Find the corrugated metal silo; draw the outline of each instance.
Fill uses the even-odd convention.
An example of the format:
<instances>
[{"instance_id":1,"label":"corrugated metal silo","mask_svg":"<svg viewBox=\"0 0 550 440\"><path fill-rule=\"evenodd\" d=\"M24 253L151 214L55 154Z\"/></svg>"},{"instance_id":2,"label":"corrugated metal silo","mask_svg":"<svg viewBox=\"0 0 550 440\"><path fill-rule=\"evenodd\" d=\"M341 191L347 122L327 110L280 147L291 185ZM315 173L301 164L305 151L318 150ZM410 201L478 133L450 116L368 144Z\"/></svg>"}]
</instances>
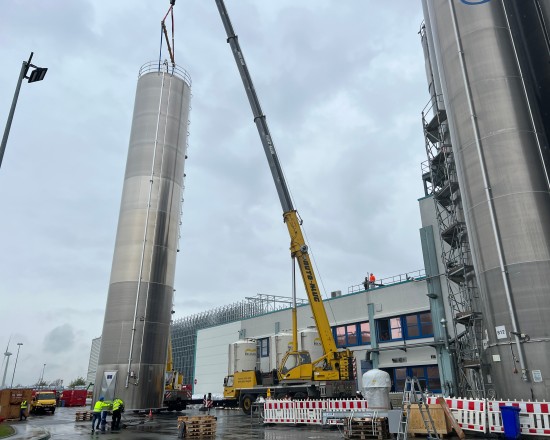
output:
<instances>
[{"instance_id":1,"label":"corrugated metal silo","mask_svg":"<svg viewBox=\"0 0 550 440\"><path fill-rule=\"evenodd\" d=\"M435 42L434 46L450 128L454 155L457 165L470 246L472 250L486 329L484 344L487 382L499 398L550 399L550 377L546 366L550 357L550 300L550 198L547 169L548 143L534 82L533 67L519 36L522 29L515 15L537 4L546 3L539 16L548 12L548 2L492 0L485 2L466 2L455 0L426 0L429 21ZM540 48L546 41L539 41Z\"/></svg>"},{"instance_id":2,"label":"corrugated metal silo","mask_svg":"<svg viewBox=\"0 0 550 440\"><path fill-rule=\"evenodd\" d=\"M176 257L178 246L190 102L190 77L183 69L150 62L141 68L138 81L115 247L102 338L94 396L96 400L101 393L107 399L117 396L124 400L128 409L160 408L163 397L165 368L173 297Z\"/></svg>"}]
</instances>

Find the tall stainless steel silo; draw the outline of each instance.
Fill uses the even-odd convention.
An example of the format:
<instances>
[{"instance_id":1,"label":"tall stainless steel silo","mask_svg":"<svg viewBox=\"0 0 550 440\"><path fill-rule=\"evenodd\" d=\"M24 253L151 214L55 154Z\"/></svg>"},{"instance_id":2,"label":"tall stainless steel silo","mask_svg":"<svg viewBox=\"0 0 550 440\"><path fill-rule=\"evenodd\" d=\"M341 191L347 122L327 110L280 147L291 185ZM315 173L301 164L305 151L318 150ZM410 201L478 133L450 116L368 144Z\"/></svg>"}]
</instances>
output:
<instances>
[{"instance_id":1,"label":"tall stainless steel silo","mask_svg":"<svg viewBox=\"0 0 550 440\"><path fill-rule=\"evenodd\" d=\"M536 80L547 76L547 65L533 63L533 47L522 42L522 38L537 41L540 48L548 47L548 33L541 27L539 32L528 30L521 16L529 10L534 14L529 26L538 18L542 27L548 12L548 1L526 0L519 2L504 0L470 1L454 0L426 0L428 20L434 43L432 59L436 60L451 133L453 153L456 163L469 240L479 287L481 307L486 330L483 343L486 383L498 398L550 399L550 371L547 366L550 353L550 193L548 170L549 150L544 110ZM538 56L548 59L548 52L541 52Z\"/></svg>"},{"instance_id":2,"label":"tall stainless steel silo","mask_svg":"<svg viewBox=\"0 0 550 440\"><path fill-rule=\"evenodd\" d=\"M173 298L176 257L178 246L190 102L190 77L183 69L157 63L148 63L141 68L138 81L121 204L94 394L95 400L102 394L107 400L116 396L124 399L127 409L159 408L162 404L167 351Z\"/></svg>"}]
</instances>

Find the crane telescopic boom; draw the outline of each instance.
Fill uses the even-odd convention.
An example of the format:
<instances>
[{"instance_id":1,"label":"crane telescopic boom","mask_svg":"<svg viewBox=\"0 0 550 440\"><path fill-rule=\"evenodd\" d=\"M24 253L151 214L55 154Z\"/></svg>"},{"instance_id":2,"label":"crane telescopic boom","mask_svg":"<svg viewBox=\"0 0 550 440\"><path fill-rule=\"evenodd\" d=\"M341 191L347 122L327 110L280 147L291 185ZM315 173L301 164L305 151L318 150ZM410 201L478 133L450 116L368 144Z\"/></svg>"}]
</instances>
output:
<instances>
[{"instance_id":1,"label":"crane telescopic boom","mask_svg":"<svg viewBox=\"0 0 550 440\"><path fill-rule=\"evenodd\" d=\"M341 378L348 376L349 368L348 358L352 357L351 351L347 350L338 352L322 299L301 227L301 222L293 205L290 195L265 117L263 113L244 57L223 0L216 0L216 4L227 35L227 41L230 45L250 104L254 119L272 175L283 211L283 217L289 231L291 242L290 247L291 255L298 263L313 314L325 355L322 359L326 360L333 370L339 370ZM298 350L295 345L294 350Z\"/></svg>"}]
</instances>

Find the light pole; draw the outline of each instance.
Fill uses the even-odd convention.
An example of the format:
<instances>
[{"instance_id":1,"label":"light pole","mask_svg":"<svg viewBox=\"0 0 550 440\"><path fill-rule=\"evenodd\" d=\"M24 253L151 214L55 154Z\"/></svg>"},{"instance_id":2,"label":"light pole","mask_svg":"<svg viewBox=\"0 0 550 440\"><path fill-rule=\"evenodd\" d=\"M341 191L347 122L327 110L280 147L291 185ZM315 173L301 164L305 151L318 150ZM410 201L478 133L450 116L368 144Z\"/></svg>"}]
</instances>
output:
<instances>
[{"instance_id":1,"label":"light pole","mask_svg":"<svg viewBox=\"0 0 550 440\"><path fill-rule=\"evenodd\" d=\"M12 354L13 353L9 352L6 348L4 355L6 359L5 367L3 377L1 389L5 387L5 381L8 367L9 361L9 359Z\"/></svg>"},{"instance_id":2,"label":"light pole","mask_svg":"<svg viewBox=\"0 0 550 440\"><path fill-rule=\"evenodd\" d=\"M24 343L17 343L18 347L15 363L13 372L12 377L10 388L13 388L13 383L16 369L18 360L19 353L20 349L23 344Z\"/></svg>"},{"instance_id":3,"label":"light pole","mask_svg":"<svg viewBox=\"0 0 550 440\"><path fill-rule=\"evenodd\" d=\"M16 88L5 129L3 137L0 146L0 168L2 163L2 162L14 114L21 86L22 80L27 78L29 83L35 82L43 80L48 69L38 67L30 63L34 54L32 51L27 62L23 61ZM26 76L30 67L34 68L29 77Z\"/></svg>"}]
</instances>

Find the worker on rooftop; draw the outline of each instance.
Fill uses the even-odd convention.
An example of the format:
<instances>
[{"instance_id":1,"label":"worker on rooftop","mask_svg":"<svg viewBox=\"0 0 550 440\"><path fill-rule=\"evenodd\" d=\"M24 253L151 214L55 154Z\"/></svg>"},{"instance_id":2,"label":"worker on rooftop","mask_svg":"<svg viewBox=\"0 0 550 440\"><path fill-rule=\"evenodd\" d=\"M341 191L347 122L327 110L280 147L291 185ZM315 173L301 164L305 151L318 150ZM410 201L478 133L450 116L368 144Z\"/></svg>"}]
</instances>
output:
<instances>
[{"instance_id":1,"label":"worker on rooftop","mask_svg":"<svg viewBox=\"0 0 550 440\"><path fill-rule=\"evenodd\" d=\"M375 288L375 284L376 278L374 274L372 272L369 277L369 283L371 288Z\"/></svg>"}]
</instances>

